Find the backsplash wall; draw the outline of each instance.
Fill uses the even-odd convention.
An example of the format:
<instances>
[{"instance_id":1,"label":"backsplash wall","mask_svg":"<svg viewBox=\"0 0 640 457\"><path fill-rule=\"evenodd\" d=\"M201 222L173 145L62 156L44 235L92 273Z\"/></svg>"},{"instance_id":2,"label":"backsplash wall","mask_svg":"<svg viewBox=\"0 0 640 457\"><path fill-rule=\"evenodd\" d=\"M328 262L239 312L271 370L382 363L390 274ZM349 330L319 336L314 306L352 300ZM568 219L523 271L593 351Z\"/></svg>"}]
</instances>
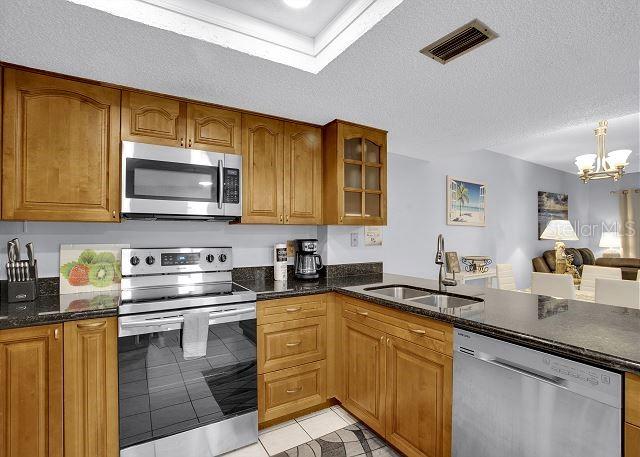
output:
<instances>
[{"instance_id":1,"label":"backsplash wall","mask_svg":"<svg viewBox=\"0 0 640 457\"><path fill-rule=\"evenodd\" d=\"M128 243L134 247L226 246L234 247L234 266L253 266L272 265L272 249L274 244L297 238L317 238L317 226L238 225L214 222L173 221L125 221L119 224L102 223L9 222L3 221L0 224L0 238L4 243L15 236L20 238L23 256L27 258L23 245L30 241L34 242L40 277L58 276L60 244L115 243ZM6 248L2 248L0 258L3 266L7 261ZM6 270L0 267L0 279L6 279Z\"/></svg>"}]
</instances>

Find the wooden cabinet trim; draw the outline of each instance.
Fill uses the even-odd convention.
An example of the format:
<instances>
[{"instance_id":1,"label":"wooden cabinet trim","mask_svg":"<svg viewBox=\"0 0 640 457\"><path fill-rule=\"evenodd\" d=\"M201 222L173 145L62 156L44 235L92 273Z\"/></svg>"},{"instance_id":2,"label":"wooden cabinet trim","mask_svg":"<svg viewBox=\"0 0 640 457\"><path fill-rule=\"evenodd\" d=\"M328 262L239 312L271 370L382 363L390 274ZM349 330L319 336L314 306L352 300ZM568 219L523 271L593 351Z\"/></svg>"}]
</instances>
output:
<instances>
[{"instance_id":1,"label":"wooden cabinet trim","mask_svg":"<svg viewBox=\"0 0 640 457\"><path fill-rule=\"evenodd\" d=\"M121 135L122 139L137 142L157 144L176 147L185 147L186 121L186 103L179 100L167 97L151 95L136 91L123 91L122 96L122 118Z\"/></svg>"},{"instance_id":2,"label":"wooden cabinet trim","mask_svg":"<svg viewBox=\"0 0 640 457\"><path fill-rule=\"evenodd\" d=\"M187 147L191 148L217 152L242 154L241 144L242 140L241 121L241 112L232 110L224 109L202 104L187 103ZM215 135L206 136L205 131L208 126L218 126L212 133Z\"/></svg>"}]
</instances>

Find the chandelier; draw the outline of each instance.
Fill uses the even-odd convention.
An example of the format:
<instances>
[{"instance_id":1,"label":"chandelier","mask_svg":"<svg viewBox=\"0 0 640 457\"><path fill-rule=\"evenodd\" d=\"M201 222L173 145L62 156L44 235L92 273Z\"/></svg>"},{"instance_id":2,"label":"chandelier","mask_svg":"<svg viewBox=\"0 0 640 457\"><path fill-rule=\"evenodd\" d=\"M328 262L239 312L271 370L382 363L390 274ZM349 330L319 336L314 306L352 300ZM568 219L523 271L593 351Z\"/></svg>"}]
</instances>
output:
<instances>
[{"instance_id":1,"label":"chandelier","mask_svg":"<svg viewBox=\"0 0 640 457\"><path fill-rule=\"evenodd\" d=\"M596 138L596 153L577 156L575 159L575 163L579 170L578 177L585 183L591 180L612 178L615 182L623 175L625 166L628 165L627 160L632 151L627 149L611 151L607 155L605 145L605 139L607 132L608 121L604 120L599 122L597 127L594 131Z\"/></svg>"}]
</instances>

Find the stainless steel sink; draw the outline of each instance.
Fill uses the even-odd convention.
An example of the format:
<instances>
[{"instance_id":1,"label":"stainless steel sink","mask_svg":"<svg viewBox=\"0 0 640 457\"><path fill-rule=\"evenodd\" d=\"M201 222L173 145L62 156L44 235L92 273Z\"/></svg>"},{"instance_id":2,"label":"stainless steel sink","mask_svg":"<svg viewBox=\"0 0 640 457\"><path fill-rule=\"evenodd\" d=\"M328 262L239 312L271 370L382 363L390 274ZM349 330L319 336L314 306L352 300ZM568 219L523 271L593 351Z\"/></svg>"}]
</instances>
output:
<instances>
[{"instance_id":1,"label":"stainless steel sink","mask_svg":"<svg viewBox=\"0 0 640 457\"><path fill-rule=\"evenodd\" d=\"M364 290L367 291L397 299L409 300L421 297L425 297L431 294L429 291L409 286L381 286L383 287L368 288Z\"/></svg>"},{"instance_id":2,"label":"stainless steel sink","mask_svg":"<svg viewBox=\"0 0 640 457\"><path fill-rule=\"evenodd\" d=\"M363 289L367 292L381 295L395 299L405 300L417 304L441 309L448 308L458 308L484 301L481 299L467 298L459 296L444 294L434 290L423 289L416 287L404 285L393 285L389 286L382 286Z\"/></svg>"}]
</instances>

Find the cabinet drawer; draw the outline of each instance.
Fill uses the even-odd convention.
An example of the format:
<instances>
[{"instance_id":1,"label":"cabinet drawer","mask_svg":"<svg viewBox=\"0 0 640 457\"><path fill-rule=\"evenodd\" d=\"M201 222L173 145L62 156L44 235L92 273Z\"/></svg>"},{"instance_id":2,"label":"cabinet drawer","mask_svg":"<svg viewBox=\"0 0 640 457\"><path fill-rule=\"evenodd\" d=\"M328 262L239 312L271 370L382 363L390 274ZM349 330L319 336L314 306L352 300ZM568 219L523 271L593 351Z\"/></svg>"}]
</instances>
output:
<instances>
[{"instance_id":1,"label":"cabinet drawer","mask_svg":"<svg viewBox=\"0 0 640 457\"><path fill-rule=\"evenodd\" d=\"M259 375L258 386L259 422L267 421L315 406L322 403L326 400L326 364L324 360L269 373Z\"/></svg>"},{"instance_id":2,"label":"cabinet drawer","mask_svg":"<svg viewBox=\"0 0 640 457\"><path fill-rule=\"evenodd\" d=\"M314 317L286 322L280 322L258 326L258 372L263 373L286 368L326 358L326 317Z\"/></svg>"},{"instance_id":3,"label":"cabinet drawer","mask_svg":"<svg viewBox=\"0 0 640 457\"><path fill-rule=\"evenodd\" d=\"M326 315L326 303L327 297L324 295L313 295L301 297L296 297L258 302L257 317L258 325L267 324L276 322L289 321L293 319L299 319Z\"/></svg>"},{"instance_id":4,"label":"cabinet drawer","mask_svg":"<svg viewBox=\"0 0 640 457\"><path fill-rule=\"evenodd\" d=\"M625 421L636 426L640 427L640 376L626 372L625 379Z\"/></svg>"},{"instance_id":5,"label":"cabinet drawer","mask_svg":"<svg viewBox=\"0 0 640 457\"><path fill-rule=\"evenodd\" d=\"M343 305L343 317L359 322L387 333L449 356L453 355L453 331L451 325L442 323L426 318L419 317L405 312L398 311L355 299L340 297Z\"/></svg>"}]
</instances>

